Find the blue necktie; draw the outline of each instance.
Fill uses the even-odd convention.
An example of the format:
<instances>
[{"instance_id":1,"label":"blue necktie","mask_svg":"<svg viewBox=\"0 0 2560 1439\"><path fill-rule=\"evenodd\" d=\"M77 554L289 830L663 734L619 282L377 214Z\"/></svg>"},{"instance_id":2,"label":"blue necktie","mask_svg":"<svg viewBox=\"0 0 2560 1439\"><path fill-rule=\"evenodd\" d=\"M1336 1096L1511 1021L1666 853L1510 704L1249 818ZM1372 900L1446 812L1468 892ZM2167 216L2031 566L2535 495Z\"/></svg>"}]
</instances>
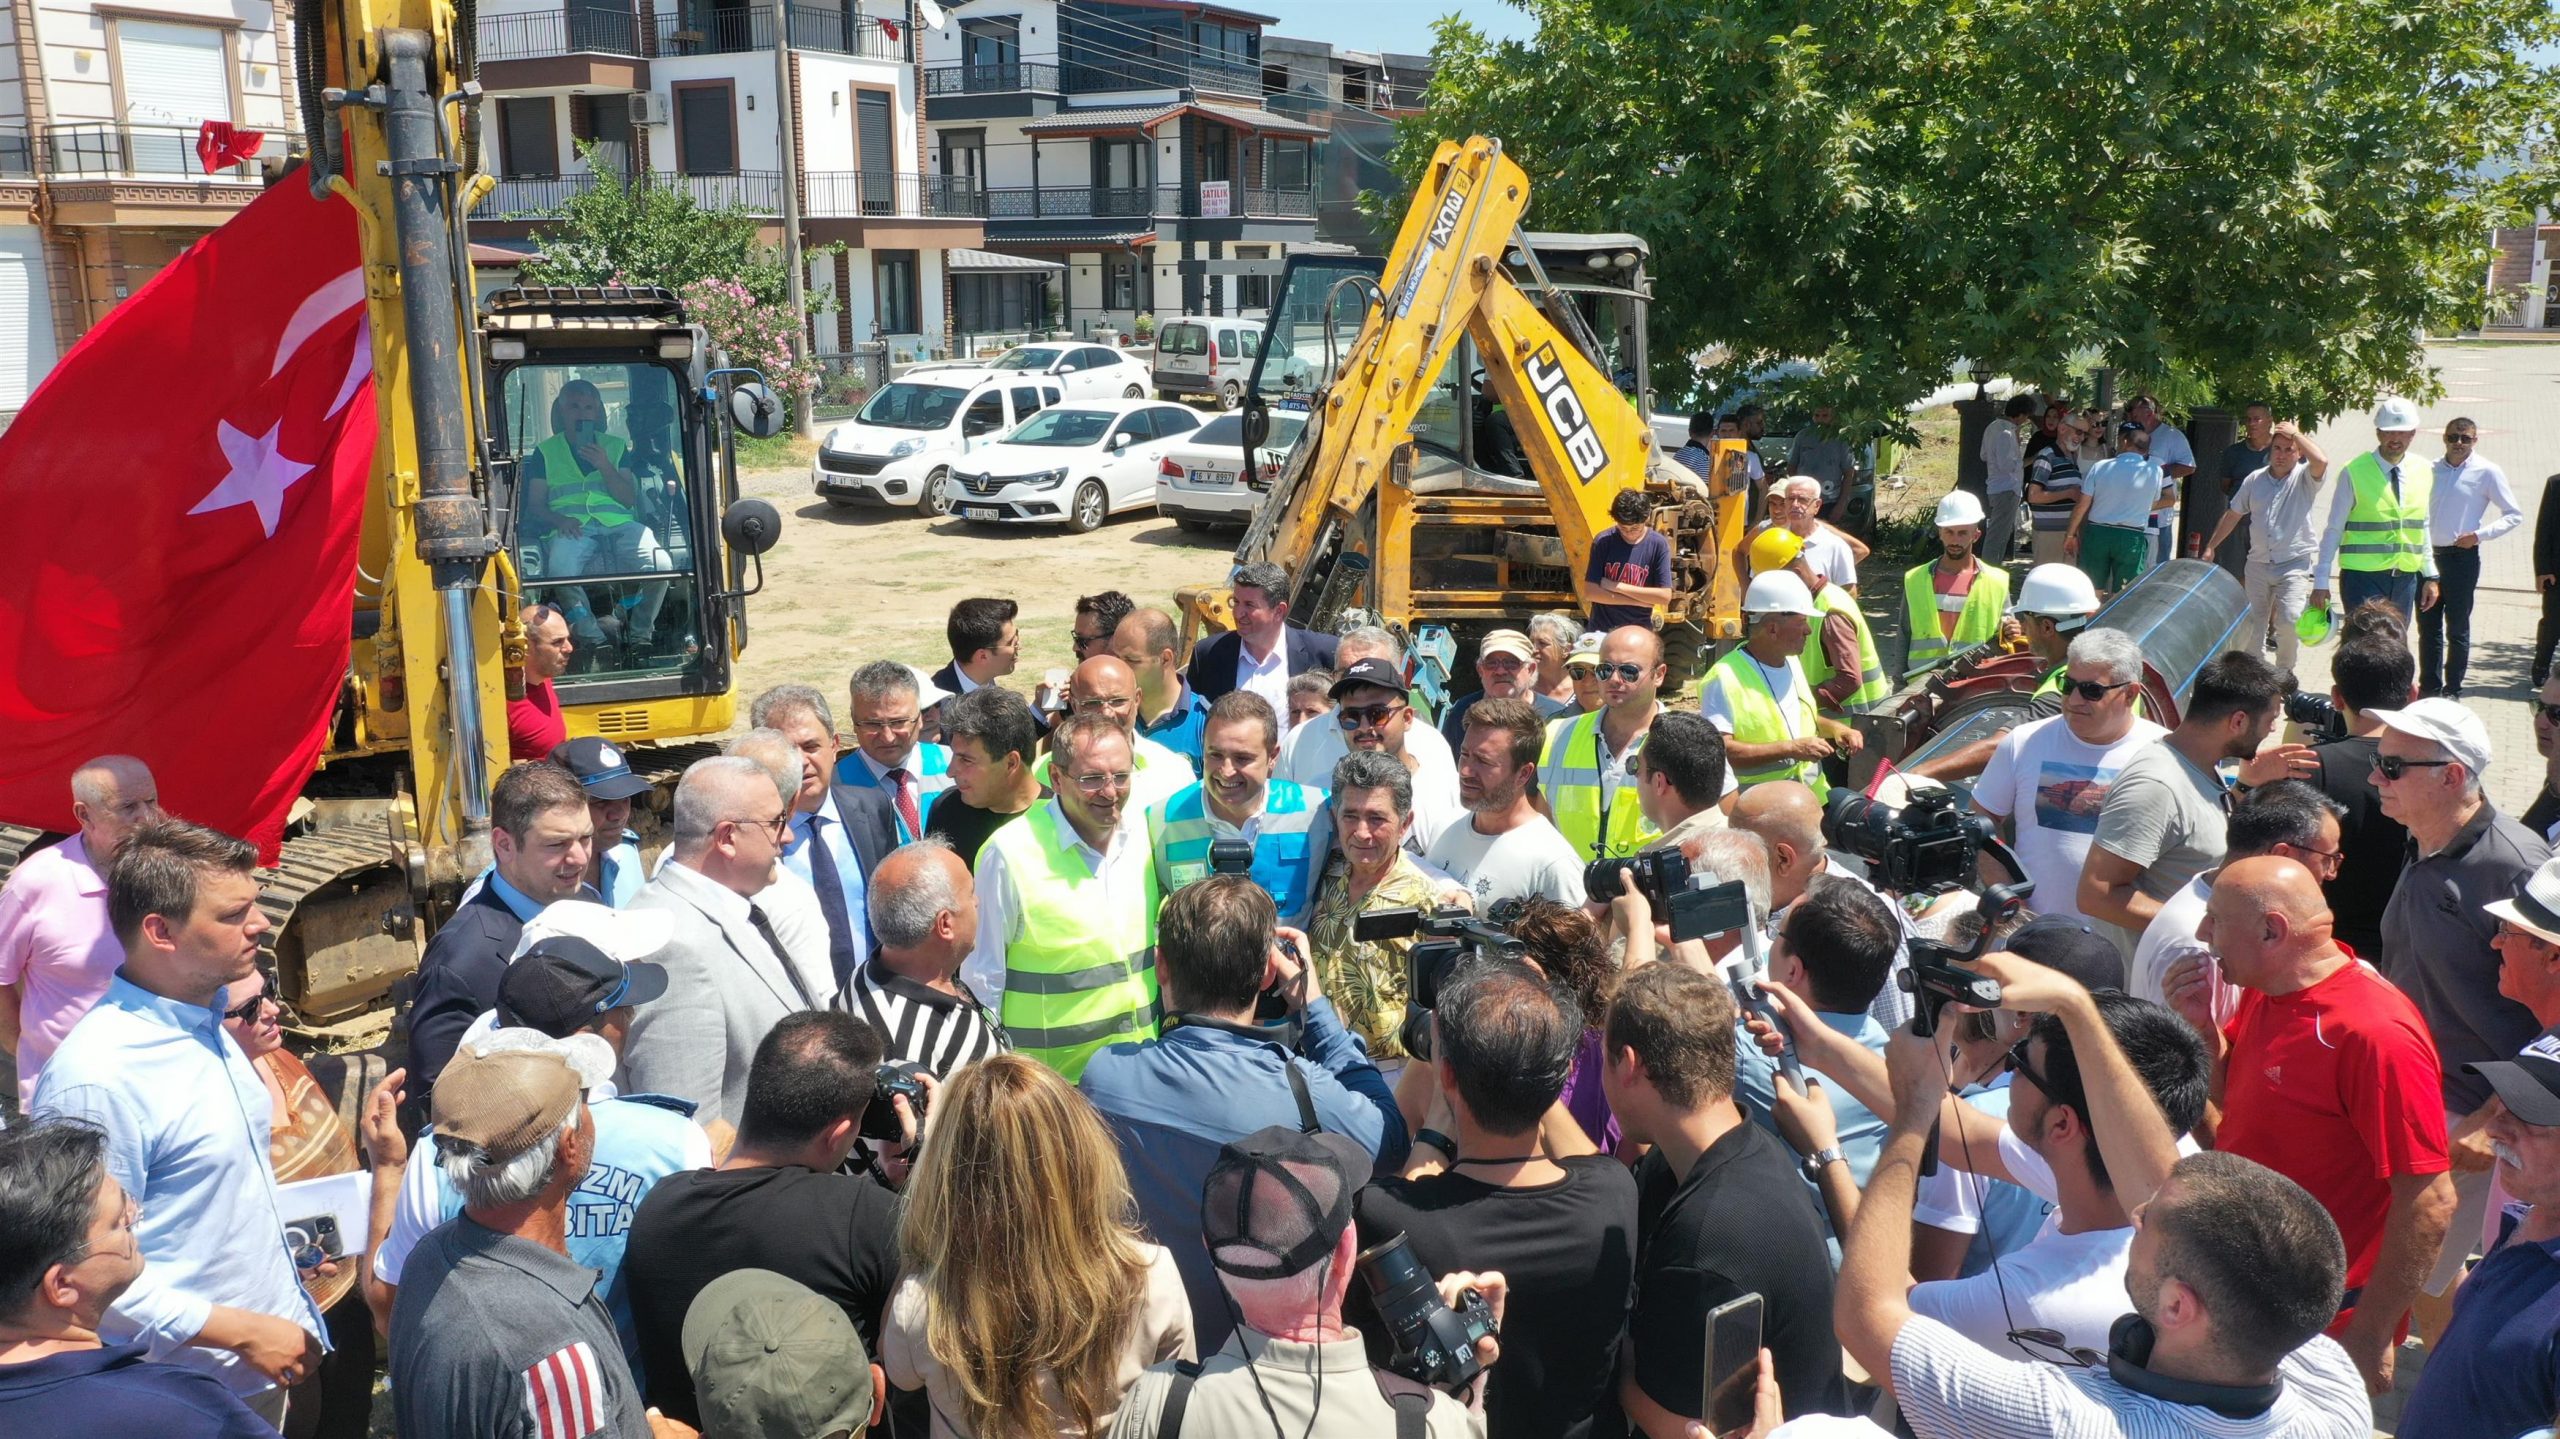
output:
<instances>
[{"instance_id":1,"label":"blue necktie","mask_svg":"<svg viewBox=\"0 0 2560 1439\"><path fill-rule=\"evenodd\" d=\"M827 820L814 814L808 818L806 831L811 877L829 933L829 952L832 970L840 987L850 980L856 964L855 942L850 931L850 918L842 877L821 830Z\"/></svg>"}]
</instances>

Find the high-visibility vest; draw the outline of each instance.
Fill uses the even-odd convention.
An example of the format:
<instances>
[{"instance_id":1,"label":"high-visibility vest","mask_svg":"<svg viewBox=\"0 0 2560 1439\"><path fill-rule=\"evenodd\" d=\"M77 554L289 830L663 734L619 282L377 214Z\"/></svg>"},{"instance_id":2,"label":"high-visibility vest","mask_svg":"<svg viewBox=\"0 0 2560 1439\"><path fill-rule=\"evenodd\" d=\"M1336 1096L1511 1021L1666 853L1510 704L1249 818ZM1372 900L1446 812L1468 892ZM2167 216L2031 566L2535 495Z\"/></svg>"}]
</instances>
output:
<instances>
[{"instance_id":1,"label":"high-visibility vest","mask_svg":"<svg viewBox=\"0 0 2560 1439\"><path fill-rule=\"evenodd\" d=\"M1135 910L1113 908L1050 804L1040 804L995 830L986 847L1001 853L1019 905L1020 936L1006 943L1006 971L999 1017L1017 1051L1054 1068L1072 1084L1096 1050L1110 1043L1151 1039L1159 1034L1159 991L1152 951L1160 894L1151 865L1146 867L1145 893Z\"/></svg>"},{"instance_id":2,"label":"high-visibility vest","mask_svg":"<svg viewBox=\"0 0 2560 1439\"><path fill-rule=\"evenodd\" d=\"M600 477L585 470L577 458L567 437L556 435L542 441L536 448L543 462L546 503L552 514L606 527L637 523L635 511L612 494ZM606 434L599 440L609 462L618 467L629 446L622 438Z\"/></svg>"},{"instance_id":3,"label":"high-visibility vest","mask_svg":"<svg viewBox=\"0 0 2560 1439\"><path fill-rule=\"evenodd\" d=\"M2433 473L2433 463L2404 456L2397 495L2393 490L2387 468L2374 452L2367 452L2350 463L2344 475L2352 489L2352 502L2337 560L2341 571L2422 573L2430 543L2428 525Z\"/></svg>"},{"instance_id":4,"label":"high-visibility vest","mask_svg":"<svg viewBox=\"0 0 2560 1439\"><path fill-rule=\"evenodd\" d=\"M1827 584L1814 596L1817 608L1829 613L1845 615L1853 624L1859 653L1860 683L1843 702L1843 709L1855 710L1878 701L1891 694L1891 684L1885 672L1868 625L1856 603L1837 586ZM1818 618L1810 633L1801 659L1808 685L1819 687L1837 674L1829 661L1822 644L1822 623Z\"/></svg>"},{"instance_id":5,"label":"high-visibility vest","mask_svg":"<svg viewBox=\"0 0 2560 1439\"><path fill-rule=\"evenodd\" d=\"M1251 877L1272 896L1278 914L1284 921L1305 911L1316 887L1314 823L1321 812L1326 792L1274 777L1269 781L1254 847ZM1242 831L1209 813L1203 785L1196 783L1176 793L1153 813L1153 857L1157 884L1166 896L1211 875L1210 847L1217 838L1240 838Z\"/></svg>"},{"instance_id":6,"label":"high-visibility vest","mask_svg":"<svg viewBox=\"0 0 2560 1439\"><path fill-rule=\"evenodd\" d=\"M1995 637L2008 601L2009 585L2006 570L1977 561L1975 577L1962 605L1953 635L1945 634L1941 620L1940 597L1934 585L1935 561L1907 570L1904 582L1909 643L1905 676L1936 667L1956 654Z\"/></svg>"},{"instance_id":7,"label":"high-visibility vest","mask_svg":"<svg viewBox=\"0 0 2560 1439\"><path fill-rule=\"evenodd\" d=\"M1555 825L1577 850L1596 858L1635 855L1660 834L1644 817L1634 775L1624 776L1613 795L1605 794L1602 782L1601 722L1605 709L1580 715L1549 731L1540 766ZM1639 733L1629 755L1641 750L1644 736Z\"/></svg>"},{"instance_id":8,"label":"high-visibility vest","mask_svg":"<svg viewBox=\"0 0 2560 1439\"><path fill-rule=\"evenodd\" d=\"M1704 682L1707 688L1723 687L1723 709L1734 717L1733 739L1749 744L1768 744L1813 737L1811 729L1801 735L1789 728L1784 713L1756 661L1739 646L1711 665ZM1830 787L1817 760L1782 760L1754 766L1734 765L1733 770L1739 788L1791 778L1807 785L1819 800L1827 796ZM1794 686L1805 691L1805 709L1809 723L1814 705L1800 662L1791 656L1787 662Z\"/></svg>"}]
</instances>

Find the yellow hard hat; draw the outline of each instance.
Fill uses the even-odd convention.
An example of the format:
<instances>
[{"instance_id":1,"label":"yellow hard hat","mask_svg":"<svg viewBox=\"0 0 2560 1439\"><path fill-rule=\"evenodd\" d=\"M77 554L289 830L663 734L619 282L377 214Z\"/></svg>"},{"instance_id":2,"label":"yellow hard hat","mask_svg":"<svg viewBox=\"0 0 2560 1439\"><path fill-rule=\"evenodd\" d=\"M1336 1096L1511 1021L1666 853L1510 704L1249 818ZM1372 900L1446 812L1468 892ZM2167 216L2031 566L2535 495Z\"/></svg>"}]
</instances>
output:
<instances>
[{"instance_id":1,"label":"yellow hard hat","mask_svg":"<svg viewBox=\"0 0 2560 1439\"><path fill-rule=\"evenodd\" d=\"M1804 547L1804 539L1780 525L1771 524L1752 540L1748 553L1752 569L1756 573L1781 569L1793 563Z\"/></svg>"}]
</instances>

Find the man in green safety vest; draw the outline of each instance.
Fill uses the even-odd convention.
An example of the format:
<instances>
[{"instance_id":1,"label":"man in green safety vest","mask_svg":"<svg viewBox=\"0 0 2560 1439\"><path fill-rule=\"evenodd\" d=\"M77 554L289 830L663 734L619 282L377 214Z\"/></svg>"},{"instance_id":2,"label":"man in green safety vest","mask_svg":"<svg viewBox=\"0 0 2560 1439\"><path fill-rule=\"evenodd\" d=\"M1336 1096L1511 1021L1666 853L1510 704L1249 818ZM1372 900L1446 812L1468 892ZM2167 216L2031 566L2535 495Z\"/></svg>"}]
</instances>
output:
<instances>
[{"instance_id":1,"label":"man in green safety vest","mask_svg":"<svg viewBox=\"0 0 2560 1439\"><path fill-rule=\"evenodd\" d=\"M2092 581L2078 566L2062 561L2032 566L2016 591L2016 598L2003 625L2004 638L2013 646L2020 637L2043 677L2029 694L2027 712L2019 723L2061 714L2069 645L2102 606ZM1909 768L1914 775L1948 782L1980 776L2007 729ZM2141 699L2134 700L2139 715Z\"/></svg>"},{"instance_id":2,"label":"man in green safety vest","mask_svg":"<svg viewBox=\"0 0 2560 1439\"><path fill-rule=\"evenodd\" d=\"M621 467L629 442L605 432L605 405L596 385L584 379L568 380L550 406L553 434L536 445L525 461L524 525L527 535L543 537L543 582L530 587L534 596L561 608L581 649L590 652L610 638L585 586L547 583L584 575L648 573L672 568L652 531L641 520L640 481ZM655 627L669 587L661 581L632 583L612 637L627 655L648 650L655 643Z\"/></svg>"},{"instance_id":3,"label":"man in green safety vest","mask_svg":"<svg viewBox=\"0 0 2560 1439\"><path fill-rule=\"evenodd\" d=\"M1160 896L1144 814L1130 803L1134 773L1130 733L1123 723L1106 714L1078 712L1063 719L1053 733L1053 797L998 828L979 852L977 879L980 921L976 945L961 977L998 1015L1015 1048L1076 1080L1093 1053L1109 1043L1152 1038L1158 1033L1159 999L1152 952Z\"/></svg>"},{"instance_id":4,"label":"man in green safety vest","mask_svg":"<svg viewBox=\"0 0 2560 1439\"><path fill-rule=\"evenodd\" d=\"M1783 570L1794 574L1806 585L1818 612L1801 657L1803 669L1816 698L1826 712L1837 715L1864 708L1889 696L1892 688L1869 627L1856 599L1828 580L1813 564L1802 538L1782 528L1772 527L1754 539L1749 549L1754 574Z\"/></svg>"},{"instance_id":5,"label":"man in green safety vest","mask_svg":"<svg viewBox=\"0 0 2560 1439\"><path fill-rule=\"evenodd\" d=\"M2408 621L2437 602L2437 571L2428 528L2434 467L2431 461L2409 459L2408 452L2420 421L2413 403L2395 396L2384 400L2375 411L2376 447L2345 466L2344 482L2333 495L2318 557L2309 609L2329 609L2331 576L2337 576L2343 608L2350 611L2370 599L2385 599Z\"/></svg>"},{"instance_id":6,"label":"man in green safety vest","mask_svg":"<svg viewBox=\"0 0 2560 1439\"><path fill-rule=\"evenodd\" d=\"M1648 626L1624 625L1607 633L1602 639L1599 670L1604 708L1566 720L1549 729L1538 772L1540 788L1551 806L1553 822L1577 852L1592 858L1629 856L1643 850L1658 832L1645 815L1629 766L1661 708L1657 695L1665 674L1660 636Z\"/></svg>"},{"instance_id":7,"label":"man in green safety vest","mask_svg":"<svg viewBox=\"0 0 2560 1439\"><path fill-rule=\"evenodd\" d=\"M1933 561L1907 570L1903 582L1908 643L1904 672L1905 680L1949 662L1954 656L1996 637L2010 593L2007 572L1996 564L1984 564L1974 550L1984 531L1985 512L1982 502L1968 491L1956 490L1940 500L1934 519L1943 552Z\"/></svg>"},{"instance_id":8,"label":"man in green safety vest","mask_svg":"<svg viewBox=\"0 0 2560 1439\"><path fill-rule=\"evenodd\" d=\"M1726 758L1741 788L1783 779L1798 780L1825 797L1830 789L1821 764L1836 752L1855 753L1862 739L1852 727L1820 713L1800 660L1815 618L1822 613L1802 578L1782 568L1754 577L1743 598L1746 639L1709 668L1702 687L1701 711L1726 737Z\"/></svg>"},{"instance_id":9,"label":"man in green safety vest","mask_svg":"<svg viewBox=\"0 0 2560 1439\"><path fill-rule=\"evenodd\" d=\"M1313 900L1326 833L1325 792L1273 777L1279 750L1279 720L1266 700L1250 691L1236 689L1211 704L1200 736L1204 779L1180 790L1154 809L1149 821L1158 888L1167 896L1212 874L1212 846L1218 840L1240 840L1252 846L1250 876L1272 897L1281 923L1298 925Z\"/></svg>"}]
</instances>

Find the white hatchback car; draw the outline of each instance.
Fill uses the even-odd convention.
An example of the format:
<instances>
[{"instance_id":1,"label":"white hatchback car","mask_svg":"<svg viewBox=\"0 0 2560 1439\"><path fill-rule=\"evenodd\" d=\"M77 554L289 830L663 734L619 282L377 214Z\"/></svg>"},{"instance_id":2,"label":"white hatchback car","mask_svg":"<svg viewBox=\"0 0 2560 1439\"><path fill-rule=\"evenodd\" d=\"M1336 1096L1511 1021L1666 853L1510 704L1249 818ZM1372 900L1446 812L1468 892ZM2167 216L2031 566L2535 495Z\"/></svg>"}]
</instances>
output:
<instances>
[{"instance_id":1,"label":"white hatchback car","mask_svg":"<svg viewBox=\"0 0 2560 1439\"><path fill-rule=\"evenodd\" d=\"M1305 414L1274 410L1268 413L1272 430L1254 457L1258 483L1248 485L1242 474L1242 416L1221 414L1173 444L1159 463L1156 490L1157 510L1176 519L1183 529L1197 531L1248 524L1271 483L1306 426Z\"/></svg>"},{"instance_id":2,"label":"white hatchback car","mask_svg":"<svg viewBox=\"0 0 2560 1439\"><path fill-rule=\"evenodd\" d=\"M1020 345L984 365L982 372L1006 379L1039 377L1043 382L1058 384L1069 400L1138 399L1151 393L1153 377L1147 365L1117 349L1078 341Z\"/></svg>"},{"instance_id":3,"label":"white hatchback car","mask_svg":"<svg viewBox=\"0 0 2560 1439\"><path fill-rule=\"evenodd\" d=\"M1064 397L1060 385L1050 381L992 377L980 370L944 371L918 369L874 392L857 413L828 432L812 465L813 490L834 505L879 505L915 507L934 518L949 513L950 467L971 451L986 446Z\"/></svg>"},{"instance_id":4,"label":"white hatchback car","mask_svg":"<svg viewBox=\"0 0 2560 1439\"><path fill-rule=\"evenodd\" d=\"M1181 405L1145 401L1067 404L1048 409L994 444L975 451L952 473L953 514L968 522L1064 525L1080 534L1097 528L1112 514L1153 504L1158 465L1174 441L1200 427L1201 416Z\"/></svg>"}]
</instances>

